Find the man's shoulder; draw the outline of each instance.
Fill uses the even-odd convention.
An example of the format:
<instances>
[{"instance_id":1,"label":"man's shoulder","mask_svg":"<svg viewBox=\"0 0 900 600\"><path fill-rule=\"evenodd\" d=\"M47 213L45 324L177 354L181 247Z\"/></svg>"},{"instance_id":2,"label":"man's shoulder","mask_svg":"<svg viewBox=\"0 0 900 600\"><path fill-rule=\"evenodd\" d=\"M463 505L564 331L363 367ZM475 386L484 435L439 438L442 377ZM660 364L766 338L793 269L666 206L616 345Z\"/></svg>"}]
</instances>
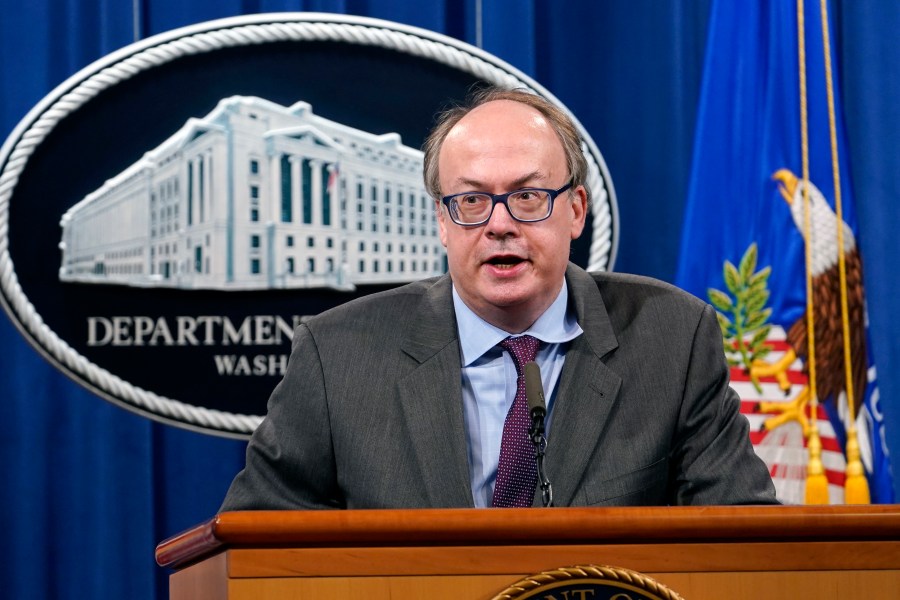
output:
<instances>
[{"instance_id":1,"label":"man's shoulder","mask_svg":"<svg viewBox=\"0 0 900 600\"><path fill-rule=\"evenodd\" d=\"M669 293L677 295L682 295L697 300L696 297L668 282L648 276L626 273L603 271L592 271L588 273L595 281L601 289L611 286L618 286L627 288L632 291L636 291L643 290L649 293Z\"/></svg>"},{"instance_id":2,"label":"man's shoulder","mask_svg":"<svg viewBox=\"0 0 900 600\"><path fill-rule=\"evenodd\" d=\"M410 317L412 312L436 285L447 276L440 276L420 280L382 291L359 297L325 311L311 318L307 323L312 327L326 327L330 325L347 326L352 323L362 321L382 321L392 318Z\"/></svg>"},{"instance_id":3,"label":"man's shoulder","mask_svg":"<svg viewBox=\"0 0 900 600\"><path fill-rule=\"evenodd\" d=\"M608 309L619 303L648 303L664 305L671 309L702 312L707 305L705 301L670 283L647 276L632 274L601 271L588 273L595 283Z\"/></svg>"}]
</instances>

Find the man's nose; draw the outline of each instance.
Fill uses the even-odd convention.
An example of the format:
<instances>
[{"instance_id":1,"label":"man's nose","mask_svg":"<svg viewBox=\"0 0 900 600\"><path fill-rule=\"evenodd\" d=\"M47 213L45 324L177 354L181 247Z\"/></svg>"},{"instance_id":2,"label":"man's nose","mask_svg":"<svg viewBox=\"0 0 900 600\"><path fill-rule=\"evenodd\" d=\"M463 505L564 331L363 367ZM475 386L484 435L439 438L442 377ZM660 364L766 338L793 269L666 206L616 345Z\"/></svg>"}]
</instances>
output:
<instances>
[{"instance_id":1,"label":"man's nose","mask_svg":"<svg viewBox=\"0 0 900 600\"><path fill-rule=\"evenodd\" d=\"M498 203L494 205L492 213L486 225L486 233L490 233L496 235L505 235L518 230L519 223L512 217L507 206L504 204Z\"/></svg>"}]
</instances>

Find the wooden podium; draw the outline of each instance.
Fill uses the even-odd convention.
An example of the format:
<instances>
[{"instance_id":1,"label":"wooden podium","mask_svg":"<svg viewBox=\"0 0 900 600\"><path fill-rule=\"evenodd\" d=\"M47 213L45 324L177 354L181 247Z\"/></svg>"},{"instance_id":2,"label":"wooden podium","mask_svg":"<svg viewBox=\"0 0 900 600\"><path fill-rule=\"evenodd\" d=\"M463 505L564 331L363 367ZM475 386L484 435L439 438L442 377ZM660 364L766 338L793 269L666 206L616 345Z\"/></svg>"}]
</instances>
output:
<instances>
[{"instance_id":1,"label":"wooden podium","mask_svg":"<svg viewBox=\"0 0 900 600\"><path fill-rule=\"evenodd\" d=\"M244 512L223 513L208 521L159 544L156 554L158 564L174 570L170 579L171 600L290 598L490 599L520 579L545 571L578 565L608 565L639 571L689 600L736 599L895 600L900 597L900 506L822 506L500 509L453 509Z\"/></svg>"}]
</instances>

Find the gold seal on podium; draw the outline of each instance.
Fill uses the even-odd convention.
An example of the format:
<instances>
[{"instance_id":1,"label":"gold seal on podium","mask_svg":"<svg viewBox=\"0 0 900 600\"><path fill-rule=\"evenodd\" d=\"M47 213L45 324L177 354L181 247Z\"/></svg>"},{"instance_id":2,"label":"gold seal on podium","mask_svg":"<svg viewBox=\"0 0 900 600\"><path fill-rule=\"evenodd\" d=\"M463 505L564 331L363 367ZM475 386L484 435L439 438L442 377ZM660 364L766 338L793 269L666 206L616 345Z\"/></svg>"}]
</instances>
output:
<instances>
[{"instance_id":1,"label":"gold seal on podium","mask_svg":"<svg viewBox=\"0 0 900 600\"><path fill-rule=\"evenodd\" d=\"M680 595L652 578L632 570L612 566L582 565L546 571L530 576L515 583L492 598L492 600L523 600L531 598L545 600L683 600Z\"/></svg>"}]
</instances>

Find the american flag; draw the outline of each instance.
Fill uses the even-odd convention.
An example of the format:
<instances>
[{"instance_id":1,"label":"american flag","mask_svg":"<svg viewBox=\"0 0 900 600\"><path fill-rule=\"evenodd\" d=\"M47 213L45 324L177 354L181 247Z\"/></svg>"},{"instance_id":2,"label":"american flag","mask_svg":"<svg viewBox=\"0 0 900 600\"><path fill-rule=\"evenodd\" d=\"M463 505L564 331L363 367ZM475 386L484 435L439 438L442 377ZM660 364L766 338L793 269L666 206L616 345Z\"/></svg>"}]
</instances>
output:
<instances>
[{"instance_id":1,"label":"american flag","mask_svg":"<svg viewBox=\"0 0 900 600\"><path fill-rule=\"evenodd\" d=\"M782 413L775 410L762 412L760 402L776 403L785 406L795 400L808 383L808 377L803 371L803 364L798 358L790 365L787 375L790 386L786 392L773 377L760 377L761 394L754 386L746 370L739 366L730 368L732 385L741 398L741 411L750 422L750 438L756 452L766 463L775 484L778 498L786 504L804 504L805 484L809 456L802 426L799 421L791 420L771 430L766 430L766 421ZM843 504L846 460L832 424L826 411L820 403L816 413L818 429L823 448L822 459L828 484L829 500L831 504ZM789 349L784 330L779 327L773 327L766 344L773 350L766 358L767 362L777 362ZM811 404L805 406L806 417L811 420Z\"/></svg>"},{"instance_id":2,"label":"american flag","mask_svg":"<svg viewBox=\"0 0 900 600\"><path fill-rule=\"evenodd\" d=\"M335 194L340 174L340 162L333 164L330 170L326 188L328 194L333 196Z\"/></svg>"}]
</instances>

